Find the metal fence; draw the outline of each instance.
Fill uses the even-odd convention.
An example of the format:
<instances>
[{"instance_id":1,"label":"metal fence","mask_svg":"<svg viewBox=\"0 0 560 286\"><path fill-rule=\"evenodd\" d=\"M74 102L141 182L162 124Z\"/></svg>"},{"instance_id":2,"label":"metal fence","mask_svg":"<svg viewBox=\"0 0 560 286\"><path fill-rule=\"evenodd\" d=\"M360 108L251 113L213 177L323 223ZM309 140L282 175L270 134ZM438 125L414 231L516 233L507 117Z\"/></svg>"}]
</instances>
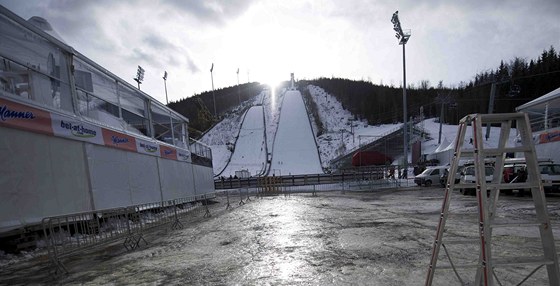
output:
<instances>
[{"instance_id":1,"label":"metal fence","mask_svg":"<svg viewBox=\"0 0 560 286\"><path fill-rule=\"evenodd\" d=\"M144 236L147 232L153 229L169 225L173 229L182 228L181 217L194 212L204 212L205 217L210 216L207 199L214 198L215 194L208 195L196 196L154 203L143 204L126 207L85 212L49 217L42 219L43 232L47 243L49 259L55 267L55 275L69 272L61 260L66 257L71 256L97 246L122 240L124 247L128 250L136 249L143 243L148 244Z\"/></svg>"},{"instance_id":2,"label":"metal fence","mask_svg":"<svg viewBox=\"0 0 560 286\"><path fill-rule=\"evenodd\" d=\"M383 166L381 167L375 167L365 168L358 170L346 170L340 173L324 174L298 175L237 178L227 178L221 177L215 181L215 190L238 189L251 189L257 193L299 192L318 191L335 191L375 189L382 188L394 188L412 185L412 179L399 179L399 173L394 166Z\"/></svg>"}]
</instances>

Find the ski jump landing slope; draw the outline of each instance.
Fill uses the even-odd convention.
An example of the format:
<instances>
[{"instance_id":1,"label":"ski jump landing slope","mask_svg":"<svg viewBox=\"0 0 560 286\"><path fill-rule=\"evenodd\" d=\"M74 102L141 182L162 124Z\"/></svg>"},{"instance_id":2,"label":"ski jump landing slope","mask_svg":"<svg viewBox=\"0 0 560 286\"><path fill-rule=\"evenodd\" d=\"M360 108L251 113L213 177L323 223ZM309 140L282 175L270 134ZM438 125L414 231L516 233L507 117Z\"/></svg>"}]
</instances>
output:
<instances>
[{"instance_id":1,"label":"ski jump landing slope","mask_svg":"<svg viewBox=\"0 0 560 286\"><path fill-rule=\"evenodd\" d=\"M252 106L247 112L243 121L236 144L234 152L229 163L221 174L223 177L235 176L235 171L248 170L251 176L259 175L264 172L266 164L266 156L267 152L264 134L265 131L262 106Z\"/></svg>"},{"instance_id":2,"label":"ski jump landing slope","mask_svg":"<svg viewBox=\"0 0 560 286\"><path fill-rule=\"evenodd\" d=\"M270 175L285 175L316 174L323 173L316 144L311 126L305 106L300 91L287 91L284 97L282 105L278 128L274 141Z\"/></svg>"}]
</instances>

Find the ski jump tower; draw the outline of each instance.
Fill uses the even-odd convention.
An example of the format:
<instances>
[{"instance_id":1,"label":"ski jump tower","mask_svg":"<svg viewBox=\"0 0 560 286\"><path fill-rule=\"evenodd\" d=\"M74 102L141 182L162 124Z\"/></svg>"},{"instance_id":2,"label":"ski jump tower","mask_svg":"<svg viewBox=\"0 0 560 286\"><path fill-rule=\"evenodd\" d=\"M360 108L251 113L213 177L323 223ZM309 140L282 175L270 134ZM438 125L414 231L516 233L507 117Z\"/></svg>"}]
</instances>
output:
<instances>
[{"instance_id":1,"label":"ski jump tower","mask_svg":"<svg viewBox=\"0 0 560 286\"><path fill-rule=\"evenodd\" d=\"M290 88L291 90L295 90L295 86L294 73L291 73L291 83Z\"/></svg>"}]
</instances>

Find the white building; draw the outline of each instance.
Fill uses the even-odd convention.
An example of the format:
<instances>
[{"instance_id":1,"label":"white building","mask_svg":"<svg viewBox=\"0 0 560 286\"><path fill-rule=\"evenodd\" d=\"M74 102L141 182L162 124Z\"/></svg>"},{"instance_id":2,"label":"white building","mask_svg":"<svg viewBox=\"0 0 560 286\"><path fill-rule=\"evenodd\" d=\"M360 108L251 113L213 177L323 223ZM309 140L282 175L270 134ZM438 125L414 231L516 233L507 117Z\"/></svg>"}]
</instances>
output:
<instances>
[{"instance_id":1,"label":"white building","mask_svg":"<svg viewBox=\"0 0 560 286\"><path fill-rule=\"evenodd\" d=\"M60 40L45 19L36 18L28 22L0 5L0 159L0 234L39 224L44 217L187 198L214 192L211 152L208 147L198 143L189 145L187 130L188 119L180 115L84 56Z\"/></svg>"},{"instance_id":2,"label":"white building","mask_svg":"<svg viewBox=\"0 0 560 286\"><path fill-rule=\"evenodd\" d=\"M560 132L560 88L558 88L540 97L522 105L515 109L519 112L525 112L529 115L536 150L539 158L551 158L556 162L560 162Z\"/></svg>"}]
</instances>

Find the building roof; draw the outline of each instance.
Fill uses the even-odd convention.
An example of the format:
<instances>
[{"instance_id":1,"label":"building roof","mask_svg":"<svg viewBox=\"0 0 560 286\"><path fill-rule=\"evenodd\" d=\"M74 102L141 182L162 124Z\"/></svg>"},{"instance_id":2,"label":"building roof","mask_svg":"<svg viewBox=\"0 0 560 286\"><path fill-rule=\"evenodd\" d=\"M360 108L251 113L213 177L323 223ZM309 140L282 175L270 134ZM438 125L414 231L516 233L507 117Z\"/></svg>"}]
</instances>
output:
<instances>
[{"instance_id":1,"label":"building roof","mask_svg":"<svg viewBox=\"0 0 560 286\"><path fill-rule=\"evenodd\" d=\"M560 108L560 87L542 96L524 104L516 108L516 111L527 111L531 109L544 109L545 104L549 102L549 108ZM555 103L551 101L556 100Z\"/></svg>"}]
</instances>

